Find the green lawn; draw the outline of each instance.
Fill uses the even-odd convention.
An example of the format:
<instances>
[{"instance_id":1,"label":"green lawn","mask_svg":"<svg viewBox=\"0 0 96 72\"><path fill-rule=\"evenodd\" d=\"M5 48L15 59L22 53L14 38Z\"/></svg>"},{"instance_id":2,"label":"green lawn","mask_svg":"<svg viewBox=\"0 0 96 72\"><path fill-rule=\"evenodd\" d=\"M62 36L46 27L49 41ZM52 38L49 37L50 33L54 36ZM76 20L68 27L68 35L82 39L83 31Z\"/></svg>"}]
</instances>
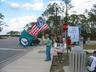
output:
<instances>
[{"instance_id":1,"label":"green lawn","mask_svg":"<svg viewBox=\"0 0 96 72\"><path fill-rule=\"evenodd\" d=\"M96 49L96 45L84 45L83 48L86 49Z\"/></svg>"}]
</instances>

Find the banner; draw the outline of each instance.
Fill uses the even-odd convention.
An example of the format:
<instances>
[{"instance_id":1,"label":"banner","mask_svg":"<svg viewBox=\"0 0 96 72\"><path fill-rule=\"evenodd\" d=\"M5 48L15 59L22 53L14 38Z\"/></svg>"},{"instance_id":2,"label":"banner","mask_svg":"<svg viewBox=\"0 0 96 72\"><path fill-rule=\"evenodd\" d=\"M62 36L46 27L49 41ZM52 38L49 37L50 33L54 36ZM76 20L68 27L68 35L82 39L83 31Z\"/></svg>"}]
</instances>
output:
<instances>
[{"instance_id":1,"label":"banner","mask_svg":"<svg viewBox=\"0 0 96 72\"><path fill-rule=\"evenodd\" d=\"M78 42L79 40L79 27L75 26L68 26L68 36L70 36L73 43L74 42Z\"/></svg>"},{"instance_id":2,"label":"banner","mask_svg":"<svg viewBox=\"0 0 96 72\"><path fill-rule=\"evenodd\" d=\"M25 30L24 29L20 36L19 40L20 44L21 45L25 47L30 46L35 39L35 37L31 35Z\"/></svg>"}]
</instances>

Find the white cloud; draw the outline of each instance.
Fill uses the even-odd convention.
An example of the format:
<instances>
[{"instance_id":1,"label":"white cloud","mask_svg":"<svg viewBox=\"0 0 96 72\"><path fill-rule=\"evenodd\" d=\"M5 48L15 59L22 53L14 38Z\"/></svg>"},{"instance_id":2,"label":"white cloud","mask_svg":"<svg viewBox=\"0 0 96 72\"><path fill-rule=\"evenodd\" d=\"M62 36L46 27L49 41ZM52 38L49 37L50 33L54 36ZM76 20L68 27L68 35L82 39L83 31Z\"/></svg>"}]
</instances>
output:
<instances>
[{"instance_id":1,"label":"white cloud","mask_svg":"<svg viewBox=\"0 0 96 72\"><path fill-rule=\"evenodd\" d=\"M74 0L70 2L72 3L74 7L73 7L72 11L76 11L78 15L79 14L84 13L85 9L91 10L89 9L92 8L93 4L96 4L96 0Z\"/></svg>"},{"instance_id":2,"label":"white cloud","mask_svg":"<svg viewBox=\"0 0 96 72\"><path fill-rule=\"evenodd\" d=\"M43 2L45 0L32 0L32 2Z\"/></svg>"},{"instance_id":3,"label":"white cloud","mask_svg":"<svg viewBox=\"0 0 96 72\"><path fill-rule=\"evenodd\" d=\"M23 30L26 25L27 24L31 22L32 22L36 21L37 17L35 16L25 16L18 18L12 18L14 19L10 20L9 25L6 29L5 27L4 29L1 33L1 34L5 34L10 31L12 30L15 31L19 31Z\"/></svg>"},{"instance_id":4,"label":"white cloud","mask_svg":"<svg viewBox=\"0 0 96 72\"><path fill-rule=\"evenodd\" d=\"M36 10L40 10L44 8L44 3L42 2L35 2L32 6L33 9Z\"/></svg>"},{"instance_id":5,"label":"white cloud","mask_svg":"<svg viewBox=\"0 0 96 72\"><path fill-rule=\"evenodd\" d=\"M23 8L28 9L32 8L32 4L30 3L26 3L22 5Z\"/></svg>"},{"instance_id":6,"label":"white cloud","mask_svg":"<svg viewBox=\"0 0 96 72\"><path fill-rule=\"evenodd\" d=\"M23 16L25 17L15 18L10 21L10 26L9 27L13 30L17 30L21 28L24 28L26 25L27 24L31 22L32 22L36 21L36 17L34 16Z\"/></svg>"},{"instance_id":7,"label":"white cloud","mask_svg":"<svg viewBox=\"0 0 96 72\"><path fill-rule=\"evenodd\" d=\"M11 8L16 9L20 8L20 7L19 3L14 3L8 2L8 6Z\"/></svg>"},{"instance_id":8,"label":"white cloud","mask_svg":"<svg viewBox=\"0 0 96 72\"><path fill-rule=\"evenodd\" d=\"M0 0L0 1L5 3L8 4L9 7L15 9L21 8L29 10L30 9L36 10L40 10L44 9L44 4L43 0L33 0L32 3L27 3L29 2L22 4L18 3L10 2L6 0Z\"/></svg>"},{"instance_id":9,"label":"white cloud","mask_svg":"<svg viewBox=\"0 0 96 72\"><path fill-rule=\"evenodd\" d=\"M37 10L41 10L44 9L44 4L43 0L37 0L32 3L28 3L22 4L22 6L23 8L28 10L29 9Z\"/></svg>"},{"instance_id":10,"label":"white cloud","mask_svg":"<svg viewBox=\"0 0 96 72\"><path fill-rule=\"evenodd\" d=\"M42 0L35 0L36 2L40 1L44 1Z\"/></svg>"},{"instance_id":11,"label":"white cloud","mask_svg":"<svg viewBox=\"0 0 96 72\"><path fill-rule=\"evenodd\" d=\"M7 3L10 8L17 9L21 8L29 10L29 9L38 10L42 10L44 8L44 4L42 0L37 0L36 2L32 3L27 3L21 4L17 3L7 2Z\"/></svg>"}]
</instances>

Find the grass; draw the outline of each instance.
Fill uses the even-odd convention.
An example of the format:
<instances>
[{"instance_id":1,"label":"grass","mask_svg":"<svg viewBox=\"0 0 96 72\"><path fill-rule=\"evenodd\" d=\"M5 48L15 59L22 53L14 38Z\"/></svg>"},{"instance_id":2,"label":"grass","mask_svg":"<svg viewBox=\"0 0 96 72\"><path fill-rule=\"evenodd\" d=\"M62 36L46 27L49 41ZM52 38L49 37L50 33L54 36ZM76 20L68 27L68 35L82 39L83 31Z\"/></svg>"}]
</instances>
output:
<instances>
[{"instance_id":1,"label":"grass","mask_svg":"<svg viewBox=\"0 0 96 72\"><path fill-rule=\"evenodd\" d=\"M84 45L83 48L86 49L96 49L96 45Z\"/></svg>"}]
</instances>

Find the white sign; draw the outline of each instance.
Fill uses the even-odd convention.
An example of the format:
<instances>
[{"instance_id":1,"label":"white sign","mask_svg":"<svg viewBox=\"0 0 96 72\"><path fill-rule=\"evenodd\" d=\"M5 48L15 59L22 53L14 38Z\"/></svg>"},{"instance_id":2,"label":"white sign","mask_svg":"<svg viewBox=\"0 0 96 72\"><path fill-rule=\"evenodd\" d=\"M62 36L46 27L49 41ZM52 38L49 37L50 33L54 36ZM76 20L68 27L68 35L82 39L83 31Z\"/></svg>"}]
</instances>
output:
<instances>
[{"instance_id":1,"label":"white sign","mask_svg":"<svg viewBox=\"0 0 96 72\"><path fill-rule=\"evenodd\" d=\"M26 46L27 44L28 46L28 40L25 38L21 38L21 41L22 45Z\"/></svg>"},{"instance_id":2,"label":"white sign","mask_svg":"<svg viewBox=\"0 0 96 72\"><path fill-rule=\"evenodd\" d=\"M68 26L68 36L70 36L73 43L74 42L78 42L79 40L79 27L75 26Z\"/></svg>"}]
</instances>

